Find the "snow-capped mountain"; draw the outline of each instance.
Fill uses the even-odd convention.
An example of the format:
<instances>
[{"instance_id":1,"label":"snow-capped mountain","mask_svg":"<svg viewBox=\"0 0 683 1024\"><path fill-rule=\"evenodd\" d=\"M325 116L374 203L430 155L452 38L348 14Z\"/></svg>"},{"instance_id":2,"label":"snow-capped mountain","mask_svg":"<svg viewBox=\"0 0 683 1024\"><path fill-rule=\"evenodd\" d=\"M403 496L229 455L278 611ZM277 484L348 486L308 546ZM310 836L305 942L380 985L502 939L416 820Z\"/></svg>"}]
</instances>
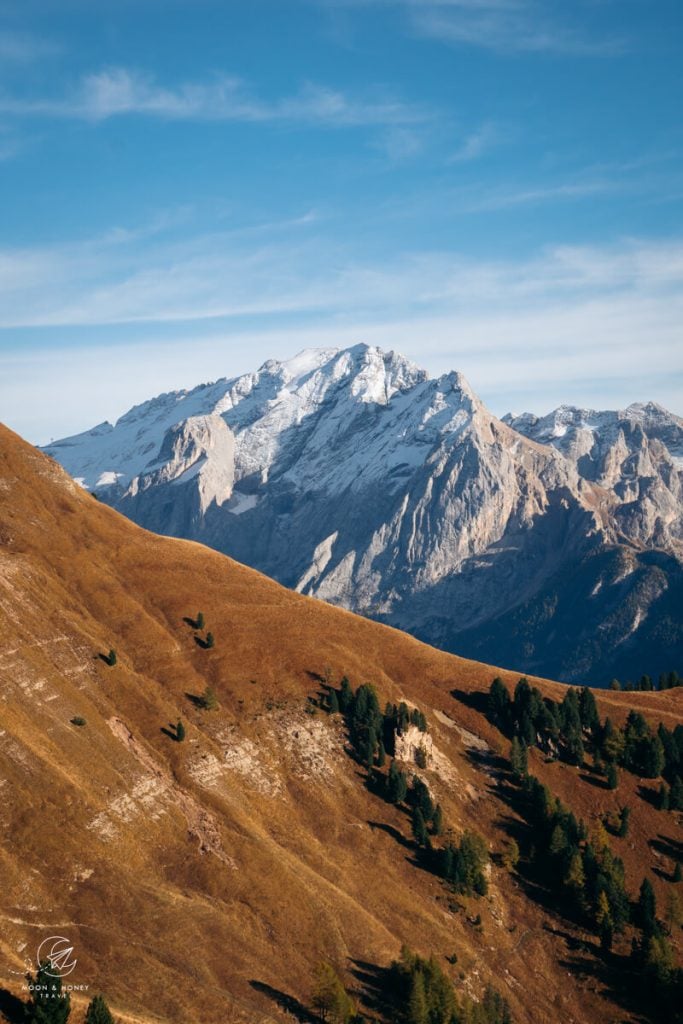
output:
<instances>
[{"instance_id":1,"label":"snow-capped mountain","mask_svg":"<svg viewBox=\"0 0 683 1024\"><path fill-rule=\"evenodd\" d=\"M199 540L254 566L291 587L399 626L435 644L473 656L565 679L592 678L601 683L624 662L627 675L681 667L681 625L674 598L680 596L683 543L683 421L655 405L633 406L621 413L598 413L564 407L547 416L493 417L457 371L435 379L398 354L360 345L346 350L307 350L286 362L268 361L255 373L161 396L132 409L118 421L54 443L46 449L83 485L148 529Z\"/></svg>"}]
</instances>

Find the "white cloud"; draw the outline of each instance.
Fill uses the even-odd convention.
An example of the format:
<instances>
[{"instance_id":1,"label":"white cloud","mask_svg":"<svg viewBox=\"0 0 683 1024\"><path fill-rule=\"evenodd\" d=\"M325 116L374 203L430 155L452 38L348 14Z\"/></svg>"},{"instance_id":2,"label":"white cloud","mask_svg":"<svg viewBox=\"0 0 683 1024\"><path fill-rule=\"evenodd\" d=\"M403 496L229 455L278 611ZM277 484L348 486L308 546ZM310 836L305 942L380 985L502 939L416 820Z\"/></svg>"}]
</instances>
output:
<instances>
[{"instance_id":1,"label":"white cloud","mask_svg":"<svg viewBox=\"0 0 683 1024\"><path fill-rule=\"evenodd\" d=\"M448 162L453 163L466 163L477 159L496 146L501 142L503 135L494 123L487 122L465 137L458 149L451 155Z\"/></svg>"},{"instance_id":2,"label":"white cloud","mask_svg":"<svg viewBox=\"0 0 683 1024\"><path fill-rule=\"evenodd\" d=\"M548 247L521 261L475 259L448 252L413 253L369 263L319 237L316 217L307 215L269 228L264 225L172 243L151 228L116 232L74 245L0 252L0 406L4 420L37 441L82 429L105 417L113 418L152 393L250 369L269 357L286 357L306 345L347 345L361 340L399 349L434 372L458 367L498 413L528 407L540 411L564 401L611 407L653 398L683 413L683 241L624 240L613 245ZM88 337L88 344L74 346L73 336Z\"/></svg>"},{"instance_id":3,"label":"white cloud","mask_svg":"<svg viewBox=\"0 0 683 1024\"><path fill-rule=\"evenodd\" d=\"M264 122L278 121L349 127L358 126L415 124L430 119L427 111L380 94L368 97L357 98L315 83L307 83L296 94L273 100L266 100L253 95L241 79L224 75L215 76L211 81L185 83L173 88L167 88L159 84L150 76L124 68L112 68L85 76L69 95L53 98L23 99L0 95L0 112L10 115L81 119L97 122L124 115L147 116L170 120L186 120Z\"/></svg>"}]
</instances>

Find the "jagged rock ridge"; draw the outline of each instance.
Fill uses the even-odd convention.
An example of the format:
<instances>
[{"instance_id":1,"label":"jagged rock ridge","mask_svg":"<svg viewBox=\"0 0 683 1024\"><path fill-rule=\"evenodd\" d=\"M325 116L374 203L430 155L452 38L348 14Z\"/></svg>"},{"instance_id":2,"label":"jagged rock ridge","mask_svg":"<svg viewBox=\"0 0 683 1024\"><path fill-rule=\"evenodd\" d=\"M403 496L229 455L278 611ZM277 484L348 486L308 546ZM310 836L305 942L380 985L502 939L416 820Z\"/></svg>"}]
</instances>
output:
<instances>
[{"instance_id":1,"label":"jagged rock ridge","mask_svg":"<svg viewBox=\"0 0 683 1024\"><path fill-rule=\"evenodd\" d=\"M563 407L541 419L529 414L499 420L488 411L457 371L435 379L398 354L359 344L347 350L307 350L287 362L268 361L255 373L161 396L131 410L117 422L50 445L47 450L85 486L148 529L202 541L269 574L292 588L396 625L444 648L560 678L604 683L614 671L628 675L665 670L681 662L683 640L677 604L682 592L683 514L683 421L655 404L632 406L622 412L599 413Z\"/></svg>"}]
</instances>

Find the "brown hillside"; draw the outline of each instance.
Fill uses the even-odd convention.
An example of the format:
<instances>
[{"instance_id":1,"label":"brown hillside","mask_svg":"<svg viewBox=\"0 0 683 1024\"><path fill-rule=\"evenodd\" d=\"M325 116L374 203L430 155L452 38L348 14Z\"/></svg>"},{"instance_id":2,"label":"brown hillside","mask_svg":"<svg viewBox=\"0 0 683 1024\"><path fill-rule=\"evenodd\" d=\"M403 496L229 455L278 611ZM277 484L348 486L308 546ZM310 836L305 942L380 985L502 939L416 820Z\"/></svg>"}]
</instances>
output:
<instances>
[{"instance_id":1,"label":"brown hillside","mask_svg":"<svg viewBox=\"0 0 683 1024\"><path fill-rule=\"evenodd\" d=\"M345 751L344 724L314 707L322 676L376 684L381 701L405 699L423 710L440 757L425 775L455 833L472 826L484 834L493 852L502 849L511 812L497 786L493 752L507 752L507 743L485 720L477 697L498 673L512 686L519 676L441 653L393 630L288 591L259 574L201 546L145 533L77 487L55 463L0 427L0 814L2 818L0 921L0 988L19 994L25 961L47 935L66 935L74 945L79 964L68 981L104 992L121 1021L197 1024L281 1020L286 999L309 1002L313 967L323 958L334 960L359 996L366 964L385 968L404 943L437 957L459 990L476 995L491 980L510 1002L516 1022L627 1020L589 954L575 950L583 935L532 899L520 881L493 863L488 898L454 900L441 882L414 864L408 818L366 788L363 771ZM634 811L629 838L609 840L625 862L631 893L647 873L664 902L671 865L666 852L677 840L675 815L658 813L637 791L657 786L624 773L617 793L598 788L584 771L544 762L532 751L533 771L591 824L604 811L629 803ZM600 713L623 719L632 705L672 727L682 720L683 690L660 694L600 694ZM185 618L201 610L217 641L213 650L200 649ZM221 708L207 713L191 702L209 684L215 689ZM163 731L182 717L188 732L178 744ZM561 685L543 681L543 692L561 697ZM97 655L117 651L118 663L111 668ZM74 996L77 1022L87 996ZM479 912L481 928L469 922Z\"/></svg>"}]
</instances>

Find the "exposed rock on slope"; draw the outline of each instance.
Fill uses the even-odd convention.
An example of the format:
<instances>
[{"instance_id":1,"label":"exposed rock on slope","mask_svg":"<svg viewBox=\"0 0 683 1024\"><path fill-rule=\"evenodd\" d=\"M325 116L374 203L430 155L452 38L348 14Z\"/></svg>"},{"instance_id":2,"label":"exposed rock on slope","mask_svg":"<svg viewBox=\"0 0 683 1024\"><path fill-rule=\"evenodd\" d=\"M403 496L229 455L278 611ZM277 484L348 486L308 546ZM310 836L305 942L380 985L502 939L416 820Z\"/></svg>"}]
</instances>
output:
<instances>
[{"instance_id":1,"label":"exposed rock on slope","mask_svg":"<svg viewBox=\"0 0 683 1024\"><path fill-rule=\"evenodd\" d=\"M410 700L427 714L436 762L425 774L453 834L475 826L499 852L513 814L498 783L495 755L506 746L477 708L495 670L426 647L411 637L292 592L206 548L146 533L78 488L59 467L0 428L0 864L0 987L19 993L23 971L42 938L66 934L79 960L71 981L106 993L116 1017L127 1024L261 1022L290 1019L283 1010L309 1003L313 967L322 957L334 960L359 996L368 964L384 968L405 941L424 955L434 954L459 989L478 994L491 979L511 1003L516 1024L565 1019L583 1024L610 1019L618 1009L583 973L590 954L573 952L586 936L554 918L502 868L492 869L490 896L460 912L441 882L415 864L406 816L367 787L356 762L349 756L342 721L315 708L321 675L375 683L382 700ZM649 839L668 827L659 812L637 795L638 780L625 777L617 794L598 789L566 767L547 765L531 750L531 766L587 822L627 801L633 808L631 838L618 841L631 893L655 861ZM680 718L682 690L661 694L604 694L600 710L621 721L632 704L674 726ZM201 648L188 621L201 608L217 642L213 649ZM220 708L202 711L197 698L211 685ZM188 733L180 744L168 735L181 717ZM119 654L113 668L97 655L112 648ZM563 692L555 683L540 683L547 694ZM667 882L651 874L661 899ZM572 977L565 965L579 955ZM73 995L79 1014L85 997ZM469 922L479 912L481 928Z\"/></svg>"},{"instance_id":2,"label":"exposed rock on slope","mask_svg":"<svg viewBox=\"0 0 683 1024\"><path fill-rule=\"evenodd\" d=\"M623 413L591 413L563 408L542 421L528 415L502 422L490 414L456 371L434 379L399 355L360 345L347 350L311 350L285 363L268 361L257 373L159 397L134 409L116 423L52 444L48 450L84 485L148 529L202 541L264 571L289 587L390 623L440 646L560 678L604 683L624 665L627 676L668 670L683 660L680 616L670 613L683 589L683 421L655 406L635 406ZM582 606L554 621L566 577L578 575ZM605 561L618 564L623 555L634 567L615 584ZM618 615L614 609L627 604L634 614Z\"/></svg>"}]
</instances>

